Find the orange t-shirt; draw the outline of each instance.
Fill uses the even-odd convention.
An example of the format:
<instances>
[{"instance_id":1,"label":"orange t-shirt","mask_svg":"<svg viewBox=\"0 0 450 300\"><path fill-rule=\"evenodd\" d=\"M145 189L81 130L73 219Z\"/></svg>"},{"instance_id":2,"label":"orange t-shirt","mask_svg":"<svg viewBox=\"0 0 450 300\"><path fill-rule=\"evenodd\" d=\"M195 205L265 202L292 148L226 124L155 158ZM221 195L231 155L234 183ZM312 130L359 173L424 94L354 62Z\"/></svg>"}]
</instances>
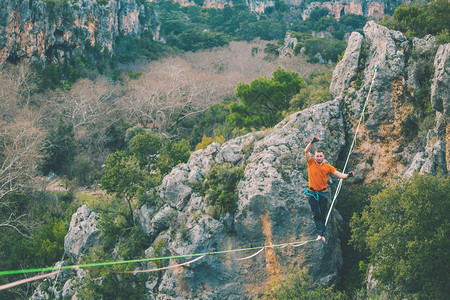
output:
<instances>
[{"instance_id":1,"label":"orange t-shirt","mask_svg":"<svg viewBox=\"0 0 450 300\"><path fill-rule=\"evenodd\" d=\"M309 186L315 190L320 191L327 188L327 183L329 175L335 172L336 168L327 163L323 163L320 166L313 157L307 162L308 168L308 172Z\"/></svg>"}]
</instances>

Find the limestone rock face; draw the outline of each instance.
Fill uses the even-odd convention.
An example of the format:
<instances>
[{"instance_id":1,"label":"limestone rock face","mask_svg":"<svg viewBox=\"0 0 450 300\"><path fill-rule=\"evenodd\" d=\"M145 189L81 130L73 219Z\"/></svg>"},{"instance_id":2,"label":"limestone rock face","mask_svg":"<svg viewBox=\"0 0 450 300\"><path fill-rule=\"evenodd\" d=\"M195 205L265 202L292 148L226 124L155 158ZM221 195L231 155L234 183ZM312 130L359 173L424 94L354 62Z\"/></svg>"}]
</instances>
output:
<instances>
[{"instance_id":1,"label":"limestone rock face","mask_svg":"<svg viewBox=\"0 0 450 300\"><path fill-rule=\"evenodd\" d=\"M72 217L69 230L64 240L64 247L66 254L76 259L77 259L82 255L87 253L91 247L101 244L102 240L100 235L100 231L96 224L99 216L85 205L82 205Z\"/></svg>"},{"instance_id":2,"label":"limestone rock face","mask_svg":"<svg viewBox=\"0 0 450 300\"><path fill-rule=\"evenodd\" d=\"M321 8L325 8L329 10L332 15L337 19L349 14L363 15L368 17L372 19L376 19L378 20L384 18L385 12L391 10L402 3L399 2L408 2L406 1L397 1L375 0L338 0L336 1L308 1L306 8L302 14L302 18L304 19L308 18L312 10L317 7ZM288 0L287 3L294 5L299 2L303 2L305 1L293 0Z\"/></svg>"},{"instance_id":3,"label":"limestone rock face","mask_svg":"<svg viewBox=\"0 0 450 300\"><path fill-rule=\"evenodd\" d=\"M369 21L364 28L364 32L368 46L366 62L368 62L364 71L364 78L367 79L364 85L364 89L368 90L373 76L374 70L377 66L377 74L373 86L373 97L377 97L377 104L368 107L369 117L367 121L367 126L373 128L377 127L381 124L381 120L389 120L393 118L393 104L390 91L394 80L402 76L405 68L405 51L407 44L407 39L401 32L390 30L383 26L378 25L373 21Z\"/></svg>"},{"instance_id":4,"label":"limestone rock face","mask_svg":"<svg viewBox=\"0 0 450 300\"><path fill-rule=\"evenodd\" d=\"M158 36L159 21L153 11L143 5L138 4L137 0L112 0L102 5L94 0L84 0L57 2L28 0L2 0L0 7L0 67L6 60L15 61L20 59L59 62L63 62L69 59L83 48L86 40L92 45L98 44L103 48L111 51L114 39L120 33L138 37L146 30L152 30L154 37Z\"/></svg>"},{"instance_id":5,"label":"limestone rock face","mask_svg":"<svg viewBox=\"0 0 450 300\"><path fill-rule=\"evenodd\" d=\"M355 49L350 42L343 59L334 71L329 93L341 100L345 108L342 112L346 123L350 125L347 135L352 136L366 100L367 104L362 125L359 132L355 153L350 161L350 167L359 170L358 180L368 182L382 178L400 176L409 177L416 173L429 173L447 172L449 157L449 134L448 117L443 114L443 103L448 96L446 91L449 80L445 76L445 53L446 45L441 45L437 53L434 43L434 37L430 36L410 41L401 33L369 21L364 28L364 38L362 42L365 46L361 48L359 59L360 69L355 70L353 64L347 62L346 56L350 58ZM423 117L415 97L419 89L428 88L418 74L425 64L430 64L434 62L434 70L431 75L433 82L430 103L436 109L434 123L427 129L420 129ZM443 89L438 88L441 84ZM431 58L430 62L425 60Z\"/></svg>"},{"instance_id":6,"label":"limestone rock face","mask_svg":"<svg viewBox=\"0 0 450 300\"><path fill-rule=\"evenodd\" d=\"M448 121L450 118L450 97L449 93L450 89L450 44L440 45L437 51L434 62L435 73L431 89L431 100L433 108L442 114L443 123L444 130L442 130L445 134L444 145L445 143L445 157L447 170L450 170L450 122Z\"/></svg>"},{"instance_id":7,"label":"limestone rock face","mask_svg":"<svg viewBox=\"0 0 450 300\"><path fill-rule=\"evenodd\" d=\"M330 93L333 98L337 97L343 90L348 89L350 82L354 81L357 75L358 65L360 54L361 45L363 40L362 35L354 31L349 38L347 47L344 55L341 61L337 65L333 71L332 80L330 86Z\"/></svg>"},{"instance_id":8,"label":"limestone rock face","mask_svg":"<svg viewBox=\"0 0 450 300\"><path fill-rule=\"evenodd\" d=\"M307 183L306 166L303 149L306 141L315 133L324 139L320 146L326 147L328 160L334 164L345 145L344 125L338 101L331 101L292 115L267 132L254 132L222 144L213 144L204 150L196 151L188 162L175 167L164 179L160 191L160 197L166 200L158 213L151 215L140 209L137 219L146 219L146 233L154 242L146 253L151 256L156 243L163 238L171 255L175 256L196 253L212 252L277 244L314 239L316 235L307 198L302 192ZM327 236L329 241L325 246L315 240L299 248L266 249L256 257L245 261L227 261L211 256L194 263L188 268L176 271L167 270L160 280L156 279L147 284L160 299L250 299L263 293L267 285L277 278L292 265L309 268L316 280L326 283L334 282L342 259L337 232L337 218L339 214L335 211L331 218ZM187 188L190 180L204 180L212 165L230 163L236 166L245 166L244 176L238 185L238 211L234 214L226 213L215 219L209 215L209 208L204 197ZM255 252L246 252L223 255L231 259L247 256ZM184 234L169 235L177 226ZM180 259L178 263L188 261Z\"/></svg>"},{"instance_id":9,"label":"limestone rock face","mask_svg":"<svg viewBox=\"0 0 450 300\"><path fill-rule=\"evenodd\" d=\"M431 99L433 108L442 113L448 118L450 118L450 54L450 43L443 45L439 46L435 57L434 64L435 72L433 82L431 88Z\"/></svg>"}]
</instances>

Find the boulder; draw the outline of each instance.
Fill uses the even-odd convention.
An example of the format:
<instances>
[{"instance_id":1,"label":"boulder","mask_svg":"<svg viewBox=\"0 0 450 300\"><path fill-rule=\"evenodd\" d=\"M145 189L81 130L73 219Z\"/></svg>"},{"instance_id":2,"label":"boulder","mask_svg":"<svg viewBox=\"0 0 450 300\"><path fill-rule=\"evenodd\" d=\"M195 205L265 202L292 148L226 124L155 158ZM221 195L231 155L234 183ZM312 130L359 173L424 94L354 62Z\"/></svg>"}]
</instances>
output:
<instances>
[{"instance_id":1,"label":"boulder","mask_svg":"<svg viewBox=\"0 0 450 300\"><path fill-rule=\"evenodd\" d=\"M450 97L449 93L450 89L450 43L444 45L440 45L438 49L435 57L434 64L435 72L431 88L431 100L433 108L442 113L446 118L450 118Z\"/></svg>"},{"instance_id":2,"label":"boulder","mask_svg":"<svg viewBox=\"0 0 450 300\"><path fill-rule=\"evenodd\" d=\"M354 31L349 38L346 50L342 59L336 66L333 72L332 80L330 86L330 93L333 99L334 98L340 95L344 90L349 88L351 82L356 79L358 69L358 65L360 54L361 47L363 39L362 35Z\"/></svg>"},{"instance_id":3,"label":"boulder","mask_svg":"<svg viewBox=\"0 0 450 300\"><path fill-rule=\"evenodd\" d=\"M97 223L99 216L85 205L82 205L72 217L68 232L64 239L64 248L67 255L77 260L84 254L88 253L89 249L102 243L101 233L97 225Z\"/></svg>"}]
</instances>

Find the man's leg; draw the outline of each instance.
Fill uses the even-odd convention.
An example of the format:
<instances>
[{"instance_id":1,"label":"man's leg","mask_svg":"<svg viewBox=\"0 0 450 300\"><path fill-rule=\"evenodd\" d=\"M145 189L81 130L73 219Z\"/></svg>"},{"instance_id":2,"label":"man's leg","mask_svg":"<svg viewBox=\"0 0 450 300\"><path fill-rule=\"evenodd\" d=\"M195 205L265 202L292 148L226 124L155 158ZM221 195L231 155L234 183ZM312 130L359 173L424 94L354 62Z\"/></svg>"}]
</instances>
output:
<instances>
[{"instance_id":1,"label":"man's leg","mask_svg":"<svg viewBox=\"0 0 450 300\"><path fill-rule=\"evenodd\" d=\"M319 236L322 236L323 234L324 227L323 223L324 224L321 217L321 212L319 204L319 201L317 200L312 196L310 196L308 200L313 214L313 219L315 223L316 229L317 232Z\"/></svg>"},{"instance_id":2,"label":"man's leg","mask_svg":"<svg viewBox=\"0 0 450 300\"><path fill-rule=\"evenodd\" d=\"M320 211L320 215L319 218L321 223L323 227L322 234L321 234L323 243L324 242L326 242L324 235L326 229L325 225L326 221L326 217L328 213L327 204L328 204L328 200L327 198L322 196L319 193L319 199L318 203Z\"/></svg>"},{"instance_id":3,"label":"man's leg","mask_svg":"<svg viewBox=\"0 0 450 300\"><path fill-rule=\"evenodd\" d=\"M320 211L320 221L325 225L327 213L328 213L327 204L328 204L328 200L327 198L322 196L319 193L319 199L318 203ZM325 227L324 230L325 232Z\"/></svg>"}]
</instances>

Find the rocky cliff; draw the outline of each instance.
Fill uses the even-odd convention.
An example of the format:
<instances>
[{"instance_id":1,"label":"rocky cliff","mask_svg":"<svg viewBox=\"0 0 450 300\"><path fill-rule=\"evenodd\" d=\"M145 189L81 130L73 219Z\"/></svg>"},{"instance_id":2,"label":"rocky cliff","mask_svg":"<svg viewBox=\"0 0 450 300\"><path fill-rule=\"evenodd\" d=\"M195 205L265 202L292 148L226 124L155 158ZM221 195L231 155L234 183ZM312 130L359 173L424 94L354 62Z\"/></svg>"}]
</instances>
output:
<instances>
[{"instance_id":1,"label":"rocky cliff","mask_svg":"<svg viewBox=\"0 0 450 300\"><path fill-rule=\"evenodd\" d=\"M86 42L99 45L103 49L113 50L114 38L121 34L139 37L145 30L150 30L157 41L159 37L159 21L154 11L148 4L152 0L104 0L100 1L92 0L60 1L49 0L5 0L0 2L0 67L7 61L15 62L21 60L63 62L83 51ZM303 19L308 17L312 9L319 7L325 7L338 19L342 16L349 13L363 15L378 19L384 16L386 9L392 9L401 1L364 1L360 0L317 2L309 2L298 0L286 1L291 7L304 9L302 15ZM246 0L246 4L252 11L263 13L266 8L275 6L275 1L269 0ZM205 0L202 5L209 8L223 8L225 4L232 5L232 0ZM182 5L194 5L199 2L188 0L177 0Z\"/></svg>"},{"instance_id":2,"label":"rocky cliff","mask_svg":"<svg viewBox=\"0 0 450 300\"><path fill-rule=\"evenodd\" d=\"M96 44L105 49L112 50L114 38L121 34L130 35L139 37L145 30L151 30L157 39L159 22L154 12L141 1L131 0L115 0L100 2L93 0L61 1L9 0L2 0L0 4L0 66L7 60L15 62L21 59L29 60L30 59L46 61L62 62L70 58L82 49L87 41L92 45Z\"/></svg>"},{"instance_id":3,"label":"rocky cliff","mask_svg":"<svg viewBox=\"0 0 450 300\"><path fill-rule=\"evenodd\" d=\"M308 18L311 12L315 8L327 8L334 17L339 20L343 16L349 14L363 15L375 19L380 19L384 17L386 13L391 12L399 5L403 3L410 3L410 0L399 0L395 1L377 0L345 0L323 1L290 0L284 2L293 8L303 8L302 17L304 19ZM275 6L276 1L270 0L245 0L246 3L250 10L260 13L264 12L266 8ZM214 8L222 8L226 5L233 5L233 0L206 0L202 2L203 7ZM197 5L200 1L188 0L174 0L183 6L192 5Z\"/></svg>"},{"instance_id":4,"label":"rocky cliff","mask_svg":"<svg viewBox=\"0 0 450 300\"><path fill-rule=\"evenodd\" d=\"M167 255L180 255L270 245L315 238L314 227L308 202L301 190L308 184L303 150L307 139L317 134L323 138L319 146L326 149L328 162L342 169L364 101L368 98L369 103L363 124L358 133L356 148L351 157L349 169L355 169L358 176L344 184L367 182L378 179L388 179L396 176L407 177L419 172L448 173L450 140L448 83L450 44L435 46L431 37L409 41L402 33L390 30L371 21L364 28L364 35L352 33L346 53L334 71L330 90L332 100L290 115L272 129L248 134L220 145L215 143L205 149L194 152L188 162L177 166L164 179L162 185L157 190L163 202L159 207L144 206L135 212L137 221L150 239L146 256L152 258L158 243L163 240ZM328 243L312 242L299 247L267 248L260 254L249 260L241 261L222 260L212 256L205 257L187 267L163 271L159 277L148 277L146 299L249 299L259 296L269 284L286 272L290 265L307 268L317 282L334 283L342 259L338 234L341 216L334 209L328 231ZM218 220L211 217L204 197L193 191L191 183L203 182L213 166L226 163L244 167L244 175L237 187L239 197L237 213L222 215ZM102 242L95 225L96 217L84 206L74 215L69 233L65 240L65 249L76 262L89 247ZM419 77L423 56L429 56L433 65L431 95L427 100L432 109L431 120L426 128L409 132L412 120L418 121L422 108L415 103L414 93L424 86ZM54 294L76 299L77 288L73 283L77 277L82 280L85 271L79 269L76 274L69 271L58 278L61 282L57 285L51 280L36 291L32 299L43 299L51 293L44 286L55 287ZM337 182L331 177L331 194ZM78 243L84 240L78 235L83 235L88 242L83 246ZM243 257L243 253L234 253L229 258ZM176 258L171 264L185 262ZM375 67L379 68L377 75L373 77ZM372 93L367 97L373 79Z\"/></svg>"},{"instance_id":5,"label":"rocky cliff","mask_svg":"<svg viewBox=\"0 0 450 300\"><path fill-rule=\"evenodd\" d=\"M372 19L382 19L386 13L391 11L399 5L403 3L410 3L411 1L406 0L400 1L370 0L338 0L336 1L325 1L310 2L305 9L302 14L302 18L304 19L308 18L311 12L315 8L324 8L328 9L335 18L339 20L343 16L349 14L363 15L368 17ZM288 0L287 3L291 2Z\"/></svg>"}]
</instances>

